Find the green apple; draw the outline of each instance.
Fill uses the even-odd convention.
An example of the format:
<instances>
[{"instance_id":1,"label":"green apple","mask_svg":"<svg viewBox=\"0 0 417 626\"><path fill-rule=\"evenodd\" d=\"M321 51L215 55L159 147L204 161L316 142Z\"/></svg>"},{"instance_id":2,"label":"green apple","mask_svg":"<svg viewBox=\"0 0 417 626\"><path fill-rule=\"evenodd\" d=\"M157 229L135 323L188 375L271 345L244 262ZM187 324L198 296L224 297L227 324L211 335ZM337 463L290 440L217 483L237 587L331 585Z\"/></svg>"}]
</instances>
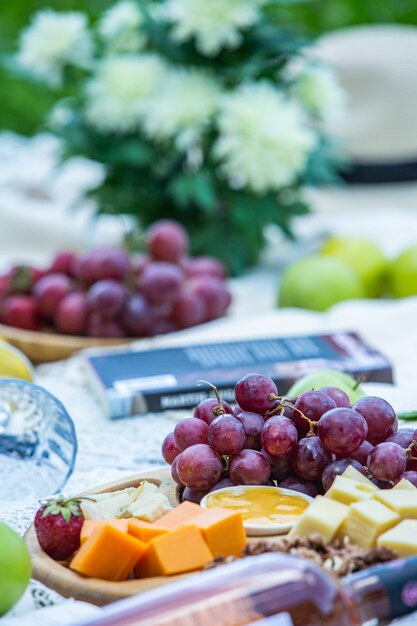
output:
<instances>
[{"instance_id":1,"label":"green apple","mask_svg":"<svg viewBox=\"0 0 417 626\"><path fill-rule=\"evenodd\" d=\"M395 298L417 295L417 244L403 251L392 263L389 272L389 282L392 294Z\"/></svg>"},{"instance_id":2,"label":"green apple","mask_svg":"<svg viewBox=\"0 0 417 626\"><path fill-rule=\"evenodd\" d=\"M360 280L357 274L343 261L334 257L317 255L313 255L296 262L285 270L282 276L278 301L280 307L297 307L310 309L318 311L322 311L339 302L347 299L362 298L364 294Z\"/></svg>"},{"instance_id":3,"label":"green apple","mask_svg":"<svg viewBox=\"0 0 417 626\"><path fill-rule=\"evenodd\" d=\"M365 395L358 383L353 377L343 372L337 370L325 369L321 369L306 375L297 380L288 391L286 395L289 397L294 397L299 395L305 391L314 390L318 390L322 387L327 386L332 386L340 388L348 395L349 399L352 404Z\"/></svg>"},{"instance_id":4,"label":"green apple","mask_svg":"<svg viewBox=\"0 0 417 626\"><path fill-rule=\"evenodd\" d=\"M349 237L343 238L334 237L329 239L321 250L321 254L332 256L340 259L346 262L359 276L362 282L366 297L377 297L383 294L387 283L388 262L381 250L374 242L364 238Z\"/></svg>"},{"instance_id":5,"label":"green apple","mask_svg":"<svg viewBox=\"0 0 417 626\"><path fill-rule=\"evenodd\" d=\"M8 526L4 523L0 521L0 617L8 612L20 598L23 594L29 581L31 573L31 565L30 558L27 547L21 537Z\"/></svg>"}]
</instances>

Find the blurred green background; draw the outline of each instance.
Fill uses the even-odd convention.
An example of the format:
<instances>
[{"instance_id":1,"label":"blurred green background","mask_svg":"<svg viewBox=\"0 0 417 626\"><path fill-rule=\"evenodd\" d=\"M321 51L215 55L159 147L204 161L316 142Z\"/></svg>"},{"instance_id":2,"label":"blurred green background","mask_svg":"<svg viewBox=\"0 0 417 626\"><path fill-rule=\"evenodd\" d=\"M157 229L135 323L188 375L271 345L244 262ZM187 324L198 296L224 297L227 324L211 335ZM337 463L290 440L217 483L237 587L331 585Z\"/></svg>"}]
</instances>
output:
<instances>
[{"instance_id":1,"label":"blurred green background","mask_svg":"<svg viewBox=\"0 0 417 626\"><path fill-rule=\"evenodd\" d=\"M327 31L342 28L350 25L393 22L417 25L417 0L309 0L303 2L284 0L280 11L283 23L296 26L302 33L315 36ZM46 88L12 76L4 67L0 67L0 82L3 94L0 110L0 129L8 128L24 134L30 134L39 128L45 113L56 99L56 94L52 95ZM79 10L88 11L93 20L111 4L113 0L58 0L46 2L42 0L11 0L2 5L0 13L0 54L3 56L16 49L19 31L29 22L31 14L47 6L59 10Z\"/></svg>"}]
</instances>

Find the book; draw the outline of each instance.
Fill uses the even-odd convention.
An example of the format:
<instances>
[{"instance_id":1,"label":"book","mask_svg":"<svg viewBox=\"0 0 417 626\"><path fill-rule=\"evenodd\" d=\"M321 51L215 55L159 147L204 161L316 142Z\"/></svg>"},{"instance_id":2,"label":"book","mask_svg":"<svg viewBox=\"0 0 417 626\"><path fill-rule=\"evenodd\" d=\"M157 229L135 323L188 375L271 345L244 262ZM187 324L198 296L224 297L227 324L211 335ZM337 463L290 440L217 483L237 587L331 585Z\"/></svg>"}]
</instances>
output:
<instances>
[{"instance_id":1,"label":"book","mask_svg":"<svg viewBox=\"0 0 417 626\"><path fill-rule=\"evenodd\" d=\"M234 386L241 377L251 372L255 372L267 375L274 379L281 395L286 393L295 380L312 371L325 368L341 370L365 381L393 383L392 368L387 358L377 350L365 343L359 335L353 332L336 332L320 335L281 337L156 348L134 351L122 351L87 355L86 359L91 381L103 403L104 409L109 417L116 418L146 413L195 407L202 399L213 396L211 389L197 386L196 382L201 379L207 380L218 388L224 400L234 402Z\"/></svg>"}]
</instances>

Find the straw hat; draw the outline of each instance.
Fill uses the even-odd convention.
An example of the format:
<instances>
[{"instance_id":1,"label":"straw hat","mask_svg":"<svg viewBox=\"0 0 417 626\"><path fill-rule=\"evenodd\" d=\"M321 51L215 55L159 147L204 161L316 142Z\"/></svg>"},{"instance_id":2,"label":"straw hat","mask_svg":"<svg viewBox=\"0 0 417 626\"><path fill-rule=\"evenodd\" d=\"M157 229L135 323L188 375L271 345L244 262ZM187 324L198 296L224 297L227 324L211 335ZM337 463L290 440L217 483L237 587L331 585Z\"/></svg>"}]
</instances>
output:
<instances>
[{"instance_id":1,"label":"straw hat","mask_svg":"<svg viewBox=\"0 0 417 626\"><path fill-rule=\"evenodd\" d=\"M347 116L343 125L329 126L329 133L343 142L355 167L346 180L355 183L386 183L404 181L417 181L417 28L411 26L391 25L374 25L358 27L336 31L321 38L312 53L313 57L326 62L333 66L348 94L349 99Z\"/></svg>"}]
</instances>

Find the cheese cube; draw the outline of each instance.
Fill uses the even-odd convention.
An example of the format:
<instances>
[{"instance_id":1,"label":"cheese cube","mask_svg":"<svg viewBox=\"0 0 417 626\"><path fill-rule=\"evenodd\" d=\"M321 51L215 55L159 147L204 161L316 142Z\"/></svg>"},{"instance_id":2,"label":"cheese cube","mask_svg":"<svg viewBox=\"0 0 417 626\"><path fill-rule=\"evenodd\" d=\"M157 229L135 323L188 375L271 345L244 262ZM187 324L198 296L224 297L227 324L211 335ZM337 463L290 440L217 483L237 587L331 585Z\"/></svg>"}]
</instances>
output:
<instances>
[{"instance_id":1,"label":"cheese cube","mask_svg":"<svg viewBox=\"0 0 417 626\"><path fill-rule=\"evenodd\" d=\"M380 502L392 510L398 513L402 519L417 519L417 490L414 491L402 489L385 489L377 492L374 497Z\"/></svg>"},{"instance_id":2,"label":"cheese cube","mask_svg":"<svg viewBox=\"0 0 417 626\"><path fill-rule=\"evenodd\" d=\"M349 510L347 506L329 498L318 495L301 516L288 535L288 538L292 539L297 536L305 536L314 533L318 533L327 541L331 541L346 518Z\"/></svg>"},{"instance_id":3,"label":"cheese cube","mask_svg":"<svg viewBox=\"0 0 417 626\"><path fill-rule=\"evenodd\" d=\"M344 504L350 504L354 502L362 501L371 499L376 492L367 485L361 482L350 479L340 475L336 477L326 494L326 497L333 499Z\"/></svg>"},{"instance_id":4,"label":"cheese cube","mask_svg":"<svg viewBox=\"0 0 417 626\"><path fill-rule=\"evenodd\" d=\"M377 541L378 547L383 547L390 548L396 552L399 557L408 557L417 554L417 520L405 520L383 534L381 534Z\"/></svg>"},{"instance_id":5,"label":"cheese cube","mask_svg":"<svg viewBox=\"0 0 417 626\"><path fill-rule=\"evenodd\" d=\"M173 508L170 504L169 500L166 495L162 493L156 485L147 481L144 481L133 496L131 501L122 512L124 516L130 517L130 516L152 522L156 520Z\"/></svg>"},{"instance_id":6,"label":"cheese cube","mask_svg":"<svg viewBox=\"0 0 417 626\"><path fill-rule=\"evenodd\" d=\"M165 514L154 522L154 526L168 530L175 530L185 525L191 524L193 518L201 514L204 510L202 507L189 501L184 501L173 509Z\"/></svg>"},{"instance_id":7,"label":"cheese cube","mask_svg":"<svg viewBox=\"0 0 417 626\"><path fill-rule=\"evenodd\" d=\"M204 510L201 514L191 520L190 524L197 527L201 532L214 558L221 556L225 557L230 556L242 556L243 550L246 544L246 535L241 514L235 511L215 507L213 508Z\"/></svg>"},{"instance_id":8,"label":"cheese cube","mask_svg":"<svg viewBox=\"0 0 417 626\"><path fill-rule=\"evenodd\" d=\"M412 491L417 489L417 487L408 480L404 478L403 478L391 489L396 490L408 490Z\"/></svg>"},{"instance_id":9,"label":"cheese cube","mask_svg":"<svg viewBox=\"0 0 417 626\"><path fill-rule=\"evenodd\" d=\"M213 556L204 539L199 529L194 526L187 526L159 536L148 542L146 551L135 567L135 574L138 578L158 576L166 576L183 573L200 569L213 560Z\"/></svg>"},{"instance_id":10,"label":"cheese cube","mask_svg":"<svg viewBox=\"0 0 417 626\"><path fill-rule=\"evenodd\" d=\"M353 466L349 465L342 474L342 477L350 479L364 484L374 491L378 491L378 487L370 480L360 472Z\"/></svg>"},{"instance_id":11,"label":"cheese cube","mask_svg":"<svg viewBox=\"0 0 417 626\"><path fill-rule=\"evenodd\" d=\"M399 515L376 500L369 500L352 504L349 508L349 512L339 531L339 536L343 537L346 536L355 544L363 548L369 548L374 545L378 536L394 526L401 520Z\"/></svg>"}]
</instances>

